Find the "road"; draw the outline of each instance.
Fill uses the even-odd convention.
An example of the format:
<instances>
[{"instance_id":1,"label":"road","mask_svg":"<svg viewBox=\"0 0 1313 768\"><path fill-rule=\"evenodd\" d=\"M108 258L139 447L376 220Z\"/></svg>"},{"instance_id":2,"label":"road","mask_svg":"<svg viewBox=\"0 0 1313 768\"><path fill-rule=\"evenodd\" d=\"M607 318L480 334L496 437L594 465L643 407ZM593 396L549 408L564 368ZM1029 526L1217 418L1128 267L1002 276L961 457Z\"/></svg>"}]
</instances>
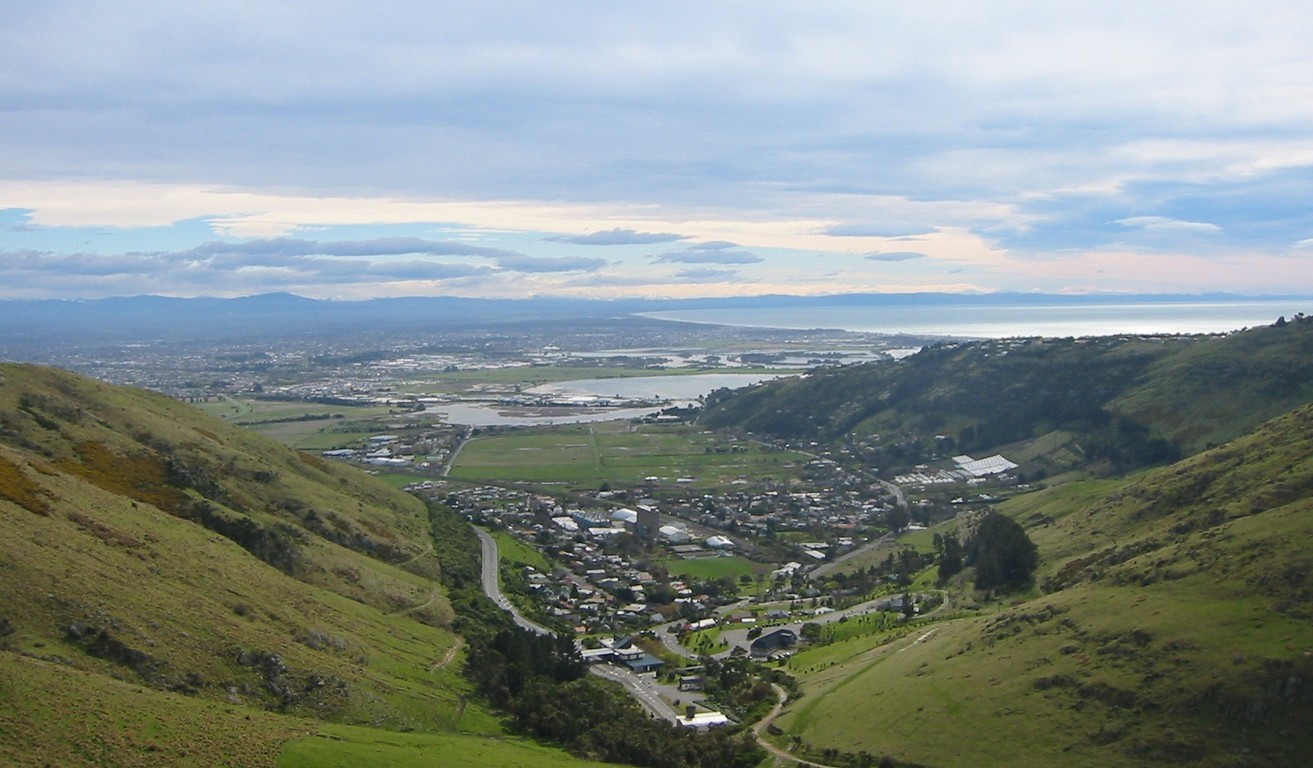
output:
<instances>
[{"instance_id":1,"label":"road","mask_svg":"<svg viewBox=\"0 0 1313 768\"><path fill-rule=\"evenodd\" d=\"M870 541L861 546L846 553L832 561L821 565L811 571L808 576L817 578L827 575L841 567L849 561L894 541L896 536L892 533L888 533L878 538Z\"/></svg>"},{"instance_id":2,"label":"road","mask_svg":"<svg viewBox=\"0 0 1313 768\"><path fill-rule=\"evenodd\" d=\"M501 608L509 612L517 625L531 632L541 635L554 634L551 630L521 615L512 603L500 590L498 568L499 554L495 539L486 531L476 526L475 530L480 540L482 557L481 582L485 595ZM659 718L678 722L679 714L660 697L655 688L655 680L649 675L644 677L611 665L590 665L589 672L599 677L620 683L631 696L648 712Z\"/></svg>"},{"instance_id":3,"label":"road","mask_svg":"<svg viewBox=\"0 0 1313 768\"><path fill-rule=\"evenodd\" d=\"M789 629L800 635L803 623L829 624L844 618L852 618L888 610L888 603L897 596L887 595L840 610L809 616L800 617L785 623L760 625L763 635L781 629ZM715 658L727 658L736 645L748 650L750 642L747 637L749 627L740 627L721 631L719 638L727 643L722 649L711 655ZM670 631L671 627L683 624L682 620L658 626L656 632L665 646L673 652L690 659L698 659L700 655L680 644L676 634ZM743 606L743 601L719 610L722 614L731 612ZM917 599L923 599L923 595L918 593Z\"/></svg>"},{"instance_id":4,"label":"road","mask_svg":"<svg viewBox=\"0 0 1313 768\"><path fill-rule=\"evenodd\" d=\"M777 697L777 702L769 714L756 724L752 729L758 745L777 757L812 768L834 768L836 767L810 761L797 757L769 742L763 736L772 723L781 713L787 701L787 692L777 684L772 683L772 688ZM899 647L894 653L900 653L925 641L938 632L938 627L931 629L918 637L910 643Z\"/></svg>"},{"instance_id":5,"label":"road","mask_svg":"<svg viewBox=\"0 0 1313 768\"><path fill-rule=\"evenodd\" d=\"M552 634L551 630L524 617L501 591L499 583L499 555L495 539L487 532L476 526L475 530L480 540L482 557L481 578L484 594L501 608L509 612L517 625L538 635Z\"/></svg>"},{"instance_id":6,"label":"road","mask_svg":"<svg viewBox=\"0 0 1313 768\"><path fill-rule=\"evenodd\" d=\"M828 574L836 570L849 561L895 540L894 533L889 533L877 539L870 541L830 562L820 566L810 572L809 577L820 577ZM859 470L869 478L880 484L893 495L898 506L907 509L908 505L906 498L900 487L895 484L870 475L864 470Z\"/></svg>"},{"instance_id":7,"label":"road","mask_svg":"<svg viewBox=\"0 0 1313 768\"><path fill-rule=\"evenodd\" d=\"M767 741L762 735L781 712L787 700L787 694L783 688L777 684L772 683L772 687L777 697L777 702L769 714L753 727L753 732L758 745L777 757L802 765L814 768L835 768L829 765L808 761L797 757Z\"/></svg>"},{"instance_id":8,"label":"road","mask_svg":"<svg viewBox=\"0 0 1313 768\"><path fill-rule=\"evenodd\" d=\"M440 472L441 477L447 477L461 451L472 435L473 427L466 427L465 431L460 439L452 449Z\"/></svg>"},{"instance_id":9,"label":"road","mask_svg":"<svg viewBox=\"0 0 1313 768\"><path fill-rule=\"evenodd\" d=\"M680 720L678 713L663 700L649 681L651 676L641 676L611 665L601 664L590 666L588 671L598 677L620 683L639 704L655 717L676 723Z\"/></svg>"}]
</instances>

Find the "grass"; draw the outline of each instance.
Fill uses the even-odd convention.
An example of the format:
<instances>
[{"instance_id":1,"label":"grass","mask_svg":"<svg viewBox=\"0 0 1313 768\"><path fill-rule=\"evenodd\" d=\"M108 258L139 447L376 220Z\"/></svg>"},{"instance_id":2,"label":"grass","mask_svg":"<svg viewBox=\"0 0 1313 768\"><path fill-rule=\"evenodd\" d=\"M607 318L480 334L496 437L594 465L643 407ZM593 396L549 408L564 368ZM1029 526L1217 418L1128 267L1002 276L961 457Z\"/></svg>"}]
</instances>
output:
<instances>
[{"instance_id":1,"label":"grass","mask_svg":"<svg viewBox=\"0 0 1313 768\"><path fill-rule=\"evenodd\" d=\"M279 709L329 719L420 730L501 732L496 720L463 700L469 690L456 665L436 665L455 644L452 606L439 583L426 509L421 502L357 471L285 448L243 429L209 419L188 406L157 395L115 388L48 369L8 365L0 369L0 416L6 437L0 455L6 493L0 500L0 615L8 629L2 648L38 659L55 659L84 673L132 680L145 691L187 690L200 699ZM78 696L75 686L61 696Z\"/></svg>"},{"instance_id":2,"label":"grass","mask_svg":"<svg viewBox=\"0 0 1313 768\"><path fill-rule=\"evenodd\" d=\"M838 572L847 573L882 564L890 554L895 555L904 548L911 548L922 553L934 552L933 537L936 532L943 533L946 527L941 524L925 530L905 531L892 540L884 541L872 549L854 556L835 569Z\"/></svg>"},{"instance_id":3,"label":"grass","mask_svg":"<svg viewBox=\"0 0 1313 768\"><path fill-rule=\"evenodd\" d=\"M1313 748L1313 737L1302 725L1313 713L1309 700L1282 695L1281 686L1313 676L1313 627L1308 623L1313 559L1303 544L1313 532L1313 409L1303 409L1237 443L1129 480L1080 483L1010 500L1001 509L1026 524L1042 555L1038 581L1047 587L985 603L978 614L866 636L845 625L855 637L796 654L790 665L805 694L778 723L816 749L829 747L923 764L1125 766L1164 763L1211 765L1296 764Z\"/></svg>"},{"instance_id":4,"label":"grass","mask_svg":"<svg viewBox=\"0 0 1313 768\"><path fill-rule=\"evenodd\" d=\"M739 556L691 559L675 559L659 561L672 577L681 577L699 580L711 580L728 577L734 580L736 587L740 586L739 578L744 575L752 576L754 580L751 589L756 589L755 577L772 569L770 565L758 563ZM748 585L741 585L746 589Z\"/></svg>"},{"instance_id":5,"label":"grass","mask_svg":"<svg viewBox=\"0 0 1313 768\"><path fill-rule=\"evenodd\" d=\"M596 488L604 483L618 487L643 485L649 477L659 478L659 483L680 484L696 487L723 487L748 478L753 484L768 477L781 480L798 477L802 456L786 452L771 451L757 444L730 442L721 437L688 427L634 426L627 422L609 422L601 424L575 425L528 430L477 438L466 444L450 474L453 479L484 482L519 482L562 483L577 489Z\"/></svg>"},{"instance_id":6,"label":"grass","mask_svg":"<svg viewBox=\"0 0 1313 768\"><path fill-rule=\"evenodd\" d=\"M194 405L203 413L252 430L271 439L294 448L315 451L330 450L357 445L366 438L379 432L378 423L380 419L396 418L396 409L385 405L330 405L297 401L278 401L226 397Z\"/></svg>"},{"instance_id":7,"label":"grass","mask_svg":"<svg viewBox=\"0 0 1313 768\"><path fill-rule=\"evenodd\" d=\"M541 553L515 536L505 531L496 531L491 534L497 542L499 559L505 563L531 566L542 573L550 573L552 569L551 565Z\"/></svg>"},{"instance_id":8,"label":"grass","mask_svg":"<svg viewBox=\"0 0 1313 768\"><path fill-rule=\"evenodd\" d=\"M153 768L160 765L203 768L348 768L402 768L430 766L439 755L442 765L457 768L490 768L494 766L542 766L549 768L598 765L531 742L458 733L402 733L374 728L330 724L176 694L162 693L143 686L8 653L0 654L0 730L7 736L0 740L0 764L14 768L57 766L120 766L124 768Z\"/></svg>"},{"instance_id":9,"label":"grass","mask_svg":"<svg viewBox=\"0 0 1313 768\"><path fill-rule=\"evenodd\" d=\"M0 733L0 764L14 768L101 766L153 768L157 766L252 768L274 765L285 742L301 737L319 727L314 721L175 694L158 692L135 684L11 653L0 653Z\"/></svg>"},{"instance_id":10,"label":"grass","mask_svg":"<svg viewBox=\"0 0 1313 768\"><path fill-rule=\"evenodd\" d=\"M424 768L438 764L452 768L498 768L520 766L527 768L568 768L603 765L579 760L561 751L525 741L506 739L493 740L457 734L409 734L346 726L326 726L313 735L287 743L277 761L276 768L356 768L363 765L372 768Z\"/></svg>"},{"instance_id":11,"label":"grass","mask_svg":"<svg viewBox=\"0 0 1313 768\"><path fill-rule=\"evenodd\" d=\"M164 397L31 366L0 366L0 481L0 572L0 766L189 766L364 765L429 763L440 751L444 765L524 764L565 765L576 762L559 752L501 740L501 722L471 697L458 639L449 628L454 616L439 573L427 510L422 503L361 472L295 451ZM375 727L339 730L329 723Z\"/></svg>"}]
</instances>

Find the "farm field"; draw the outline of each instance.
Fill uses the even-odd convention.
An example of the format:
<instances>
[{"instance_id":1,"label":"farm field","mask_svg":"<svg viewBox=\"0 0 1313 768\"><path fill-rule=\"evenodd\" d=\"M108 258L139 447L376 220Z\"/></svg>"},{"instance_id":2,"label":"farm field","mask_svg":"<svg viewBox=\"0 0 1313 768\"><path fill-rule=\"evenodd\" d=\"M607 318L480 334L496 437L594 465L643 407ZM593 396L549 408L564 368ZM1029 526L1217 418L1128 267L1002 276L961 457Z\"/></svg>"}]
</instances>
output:
<instances>
[{"instance_id":1,"label":"farm field","mask_svg":"<svg viewBox=\"0 0 1313 768\"><path fill-rule=\"evenodd\" d=\"M395 415L395 409L384 405L368 406L332 405L306 402L274 401L227 397L194 405L206 414L252 430L291 447L304 450L328 450L351 445L377 432L371 423Z\"/></svg>"},{"instance_id":2,"label":"farm field","mask_svg":"<svg viewBox=\"0 0 1313 768\"><path fill-rule=\"evenodd\" d=\"M564 485L577 489L596 488L604 483L614 486L637 486L647 482L709 488L774 480L780 483L797 477L806 458L800 454L772 450L754 443L733 442L714 434L689 427L635 426L627 422L608 422L589 425L573 425L480 437L467 442L450 474L451 478L471 481L534 482Z\"/></svg>"}]
</instances>

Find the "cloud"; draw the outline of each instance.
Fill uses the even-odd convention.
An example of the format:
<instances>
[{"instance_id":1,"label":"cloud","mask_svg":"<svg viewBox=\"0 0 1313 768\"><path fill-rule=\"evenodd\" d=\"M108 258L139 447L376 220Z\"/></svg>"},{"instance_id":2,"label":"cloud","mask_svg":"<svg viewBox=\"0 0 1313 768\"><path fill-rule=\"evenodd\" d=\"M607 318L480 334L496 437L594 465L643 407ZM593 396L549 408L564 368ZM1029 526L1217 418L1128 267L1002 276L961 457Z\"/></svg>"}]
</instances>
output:
<instances>
[{"instance_id":1,"label":"cloud","mask_svg":"<svg viewBox=\"0 0 1313 768\"><path fill-rule=\"evenodd\" d=\"M1190 252L1226 256L1240 252L1278 253L1313 232L1313 210L1302 201L1313 199L1313 165L1251 173L1244 177L1193 181L1139 181L1105 189L1081 190L1039 197L1022 203L1027 225L1008 231L978 231L1005 248L1041 255L1076 249L1124 248L1143 252Z\"/></svg>"},{"instance_id":2,"label":"cloud","mask_svg":"<svg viewBox=\"0 0 1313 768\"><path fill-rule=\"evenodd\" d=\"M836 224L825 229L824 233L831 236L840 237L870 237L893 238L905 238L928 234L935 232L935 227L909 225L887 224Z\"/></svg>"},{"instance_id":3,"label":"cloud","mask_svg":"<svg viewBox=\"0 0 1313 768\"><path fill-rule=\"evenodd\" d=\"M539 273L581 271L593 271L605 266L609 263L606 259L579 257L536 257L519 254L496 257L496 263L504 269L525 272Z\"/></svg>"},{"instance_id":4,"label":"cloud","mask_svg":"<svg viewBox=\"0 0 1313 768\"><path fill-rule=\"evenodd\" d=\"M1039 284L1033 267L1110 249L1170 259L1189 286L1224 276L1185 272L1182 253L1213 259L1283 255L1313 229L1313 48L1307 44L1313 4L1271 0L1197 8L1184 0L991 7L959 1L950 14L926 4L842 3L760 10L743 4L566 4L545 19L484 4L322 4L289 0L275 13L235 12L224 4L125 1L95 4L15 3L0 26L0 207L28 213L0 216L5 249L87 257L85 275L121 268L139 276L174 269L187 250L187 269L237 281L280 270L301 273L480 268L545 277L524 282L550 292L550 274L616 270L646 280L654 262L635 253L616 263L582 258L591 246L650 246L660 264L763 265L751 272L766 284L805 287L818 276L815 252L847 260L900 247L891 238L924 238L906 246L932 258L907 261L901 275L957 255L975 264L1011 260L997 290L1028 290ZM434 229L479 232L469 245L427 238ZM387 225L410 228L402 237L370 239L359 232ZM114 226L102 243L74 227ZM321 226L325 241L311 244L304 233ZM1112 278L1090 290L1124 290Z\"/></svg>"},{"instance_id":5,"label":"cloud","mask_svg":"<svg viewBox=\"0 0 1313 768\"><path fill-rule=\"evenodd\" d=\"M175 279L193 283L199 275L222 284L239 271L256 271L266 274L278 273L321 281L386 279L443 279L493 272L491 267L428 261L408 260L373 261L368 259L278 254L263 258L247 255L219 254L203 259L196 259L194 250L174 253L149 253L97 254L83 253L61 254L31 251L0 252L0 274L28 274L45 275L52 279L118 276L158 278L161 289Z\"/></svg>"},{"instance_id":6,"label":"cloud","mask_svg":"<svg viewBox=\"0 0 1313 768\"><path fill-rule=\"evenodd\" d=\"M735 244L725 241L711 241L692 245L681 251L665 253L651 257L657 263L702 264L736 264L740 265L760 263L764 260L759 256L750 252L735 249L739 247Z\"/></svg>"},{"instance_id":7,"label":"cloud","mask_svg":"<svg viewBox=\"0 0 1313 768\"><path fill-rule=\"evenodd\" d=\"M685 282L704 283L735 282L740 282L741 278L737 270L708 268L695 268L678 271L675 275L676 280Z\"/></svg>"},{"instance_id":8,"label":"cloud","mask_svg":"<svg viewBox=\"0 0 1313 768\"><path fill-rule=\"evenodd\" d=\"M458 241L436 241L411 237L388 237L363 240L328 241L321 242L302 239L282 238L236 242L210 242L173 255L177 259L202 259L214 266L234 269L253 266L326 269L329 264L351 264L350 257L380 257L421 255L444 256L467 256L491 259L500 269L532 273L597 270L609 263L603 259L579 257L537 257L511 250L485 247ZM443 274L469 274L454 266L420 261L393 262L380 261L378 270L400 270L399 264L410 265L407 269Z\"/></svg>"},{"instance_id":9,"label":"cloud","mask_svg":"<svg viewBox=\"0 0 1313 768\"><path fill-rule=\"evenodd\" d=\"M898 251L896 252L878 252L869 254L864 257L868 260L882 262L900 262L921 259L927 257L923 253L907 251Z\"/></svg>"},{"instance_id":10,"label":"cloud","mask_svg":"<svg viewBox=\"0 0 1313 768\"><path fill-rule=\"evenodd\" d=\"M59 286L55 294L74 288L100 295L130 286L129 293L141 293L143 285L158 293L193 293L198 289L223 295L252 288L259 291L314 287L338 289L403 282L428 283L514 275L596 271L610 263L602 259L573 257L537 257L505 249L490 248L464 243L411 238L314 241L291 237L237 242L209 242L178 251L103 253L76 252L66 253L29 249L0 252L0 284L14 286ZM454 257L492 261L491 265L448 260Z\"/></svg>"},{"instance_id":11,"label":"cloud","mask_svg":"<svg viewBox=\"0 0 1313 768\"><path fill-rule=\"evenodd\" d=\"M633 229L616 229L601 231L579 236L553 236L546 239L553 241L570 243L580 245L644 245L678 241L686 238L681 235L670 233L656 233L640 232Z\"/></svg>"},{"instance_id":12,"label":"cloud","mask_svg":"<svg viewBox=\"0 0 1313 768\"><path fill-rule=\"evenodd\" d=\"M239 242L216 241L203 244L187 252L198 257L219 256L281 257L314 255L333 256L381 256L418 254L444 256L464 255L501 258L519 255L509 251L482 247L458 241L436 241L413 237L388 237L351 241L316 241L292 238L259 239Z\"/></svg>"},{"instance_id":13,"label":"cloud","mask_svg":"<svg viewBox=\"0 0 1313 768\"><path fill-rule=\"evenodd\" d=\"M1116 223L1129 228L1135 228L1153 231L1180 231L1203 232L1216 232L1221 231L1221 227L1211 223L1205 222L1187 221L1160 216L1138 216L1115 220Z\"/></svg>"}]
</instances>

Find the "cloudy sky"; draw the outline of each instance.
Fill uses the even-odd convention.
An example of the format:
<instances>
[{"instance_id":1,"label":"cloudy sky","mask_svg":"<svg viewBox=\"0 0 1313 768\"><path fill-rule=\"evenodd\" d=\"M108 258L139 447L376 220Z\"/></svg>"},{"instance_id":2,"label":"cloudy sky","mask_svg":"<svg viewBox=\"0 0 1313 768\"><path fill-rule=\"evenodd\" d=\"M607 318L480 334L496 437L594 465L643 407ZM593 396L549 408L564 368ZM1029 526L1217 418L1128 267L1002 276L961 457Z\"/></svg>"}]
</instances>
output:
<instances>
[{"instance_id":1,"label":"cloudy sky","mask_svg":"<svg viewBox=\"0 0 1313 768\"><path fill-rule=\"evenodd\" d=\"M405 295L663 297L894 291L1309 294L1313 284L1313 2L812 2L806 3L218 2L10 2L0 29L0 299L148 294L232 296L277 291L338 298Z\"/></svg>"}]
</instances>

